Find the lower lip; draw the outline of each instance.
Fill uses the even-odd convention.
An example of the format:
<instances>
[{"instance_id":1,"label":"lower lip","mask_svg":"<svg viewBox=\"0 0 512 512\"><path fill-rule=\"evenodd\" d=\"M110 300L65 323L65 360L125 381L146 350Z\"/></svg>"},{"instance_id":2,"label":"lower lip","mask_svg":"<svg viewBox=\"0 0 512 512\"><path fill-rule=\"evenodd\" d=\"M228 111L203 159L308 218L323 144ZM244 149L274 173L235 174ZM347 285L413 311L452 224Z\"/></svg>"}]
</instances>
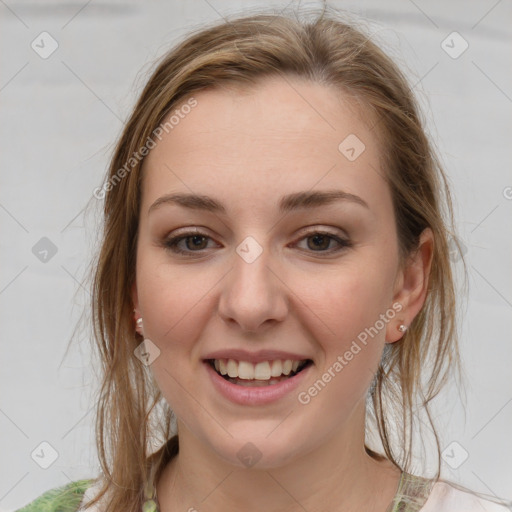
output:
<instances>
[{"instance_id":1,"label":"lower lip","mask_svg":"<svg viewBox=\"0 0 512 512\"><path fill-rule=\"evenodd\" d=\"M274 402L294 391L301 383L313 365L310 364L296 375L273 385L266 385L259 387L247 387L231 383L219 375L208 362L204 362L205 366L216 389L225 397L229 400L240 405L260 405Z\"/></svg>"}]
</instances>

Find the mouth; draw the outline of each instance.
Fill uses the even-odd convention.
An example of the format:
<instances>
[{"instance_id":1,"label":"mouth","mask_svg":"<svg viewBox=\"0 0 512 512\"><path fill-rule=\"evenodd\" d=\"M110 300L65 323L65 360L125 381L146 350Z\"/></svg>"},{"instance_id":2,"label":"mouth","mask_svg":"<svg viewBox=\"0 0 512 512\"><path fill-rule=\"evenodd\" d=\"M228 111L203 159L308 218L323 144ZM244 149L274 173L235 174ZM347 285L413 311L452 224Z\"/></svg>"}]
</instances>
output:
<instances>
[{"instance_id":1,"label":"mouth","mask_svg":"<svg viewBox=\"0 0 512 512\"><path fill-rule=\"evenodd\" d=\"M284 381L292 378L314 363L311 359L297 360L292 360L288 359L284 360L277 359L265 361L261 361L255 364L247 361L239 361L232 359L206 359L205 361L220 377L233 384L246 387L259 387L272 386Z\"/></svg>"}]
</instances>

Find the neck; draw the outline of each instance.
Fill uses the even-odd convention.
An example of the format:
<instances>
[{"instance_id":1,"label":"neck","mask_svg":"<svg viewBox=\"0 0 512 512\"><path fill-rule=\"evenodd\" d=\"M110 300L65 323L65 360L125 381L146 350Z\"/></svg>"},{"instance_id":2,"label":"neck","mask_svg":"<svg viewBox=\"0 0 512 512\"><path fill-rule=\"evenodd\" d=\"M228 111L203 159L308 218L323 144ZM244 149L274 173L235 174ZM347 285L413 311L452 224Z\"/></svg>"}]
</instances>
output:
<instances>
[{"instance_id":1,"label":"neck","mask_svg":"<svg viewBox=\"0 0 512 512\"><path fill-rule=\"evenodd\" d=\"M379 462L370 457L364 449L364 429L347 429L335 433L311 451L301 455L275 468L259 469L257 464L250 468L240 468L227 462L202 443L188 430L182 427L179 432L180 440L179 454L170 461L157 484L160 512L169 512L173 510L199 510L203 512L222 510L226 512L244 510L248 512L265 510L271 512L283 512L332 510L384 512L395 495L401 472L387 461ZM360 413L364 424L364 409Z\"/></svg>"}]
</instances>

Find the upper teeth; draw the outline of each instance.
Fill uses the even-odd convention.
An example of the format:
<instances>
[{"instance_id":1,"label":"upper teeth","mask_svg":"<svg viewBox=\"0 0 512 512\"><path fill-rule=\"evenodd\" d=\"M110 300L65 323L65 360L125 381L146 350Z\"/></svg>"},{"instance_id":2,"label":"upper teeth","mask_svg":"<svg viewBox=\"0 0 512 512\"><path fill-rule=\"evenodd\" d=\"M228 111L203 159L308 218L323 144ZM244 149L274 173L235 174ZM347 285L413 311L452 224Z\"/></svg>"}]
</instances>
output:
<instances>
[{"instance_id":1,"label":"upper teeth","mask_svg":"<svg viewBox=\"0 0 512 512\"><path fill-rule=\"evenodd\" d=\"M288 375L293 371L297 371L298 367L306 361L290 360L283 360L263 361L256 364L245 361L238 361L231 359L215 359L214 362L215 369L223 375L227 375L232 378L248 379L268 380L274 377L278 377L283 374Z\"/></svg>"}]
</instances>

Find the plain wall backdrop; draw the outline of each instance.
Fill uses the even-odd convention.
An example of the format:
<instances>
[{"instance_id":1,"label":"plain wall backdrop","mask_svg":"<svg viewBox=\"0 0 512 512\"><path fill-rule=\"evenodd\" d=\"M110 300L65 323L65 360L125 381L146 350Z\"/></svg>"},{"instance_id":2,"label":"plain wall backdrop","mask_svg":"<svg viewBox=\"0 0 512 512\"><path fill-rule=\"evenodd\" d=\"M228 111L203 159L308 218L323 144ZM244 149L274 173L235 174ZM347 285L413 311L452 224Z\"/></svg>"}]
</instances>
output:
<instances>
[{"instance_id":1,"label":"plain wall backdrop","mask_svg":"<svg viewBox=\"0 0 512 512\"><path fill-rule=\"evenodd\" d=\"M98 469L93 441L93 408L94 370L89 366L88 331L78 333L83 342L74 344L66 358L62 358L78 319L89 298L85 275L99 230L94 218L84 213L89 201L99 212L102 203L91 194L101 184L112 148L155 60L190 30L243 9L321 7L321 2L271 2L212 0L124 2L114 0L24 1L0 1L0 102L2 118L0 125L0 249L1 368L0 373L0 512L17 509L48 489L77 479L96 477ZM461 309L461 350L465 366L467 402L464 409L452 382L437 405L442 445L444 477L485 493L512 498L512 384L511 375L512 279L510 222L512 210L512 76L510 64L512 60L512 4L509 0L453 1L399 0L391 1L329 1L329 6L361 17L408 75L420 100L453 188L459 237L467 259L469 294Z\"/></svg>"}]
</instances>

